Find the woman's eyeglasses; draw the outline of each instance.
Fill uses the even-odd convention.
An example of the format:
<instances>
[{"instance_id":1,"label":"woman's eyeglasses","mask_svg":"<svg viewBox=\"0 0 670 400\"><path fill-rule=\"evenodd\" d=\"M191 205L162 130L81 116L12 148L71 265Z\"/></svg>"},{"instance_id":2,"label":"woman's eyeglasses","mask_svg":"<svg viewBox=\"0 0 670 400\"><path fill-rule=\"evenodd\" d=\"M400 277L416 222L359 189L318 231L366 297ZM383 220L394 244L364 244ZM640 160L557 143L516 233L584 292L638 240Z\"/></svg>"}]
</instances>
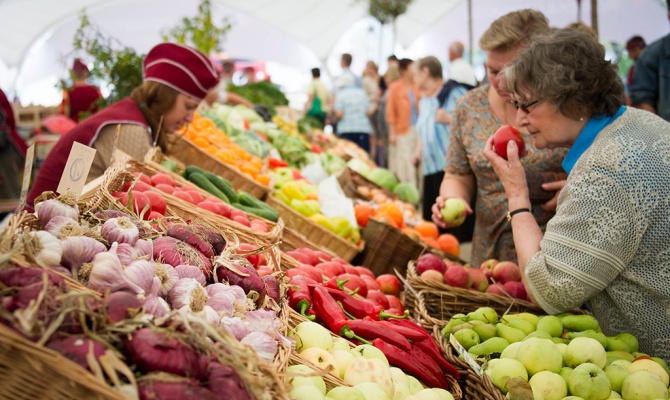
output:
<instances>
[{"instance_id":1,"label":"woman's eyeglasses","mask_svg":"<svg viewBox=\"0 0 670 400\"><path fill-rule=\"evenodd\" d=\"M515 100L512 101L513 106L518 110L519 109L526 113L530 113L530 109L535 106L544 99L539 99L532 102L524 104L519 102Z\"/></svg>"}]
</instances>

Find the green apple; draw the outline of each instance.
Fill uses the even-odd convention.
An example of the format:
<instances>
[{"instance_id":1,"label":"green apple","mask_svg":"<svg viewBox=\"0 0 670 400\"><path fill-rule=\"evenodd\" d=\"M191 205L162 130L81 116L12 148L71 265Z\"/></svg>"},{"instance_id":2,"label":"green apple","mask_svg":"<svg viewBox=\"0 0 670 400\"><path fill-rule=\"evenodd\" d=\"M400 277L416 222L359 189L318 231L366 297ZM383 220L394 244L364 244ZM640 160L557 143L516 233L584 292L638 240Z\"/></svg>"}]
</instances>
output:
<instances>
[{"instance_id":1,"label":"green apple","mask_svg":"<svg viewBox=\"0 0 670 400\"><path fill-rule=\"evenodd\" d=\"M347 340L341 337L335 337L337 338L333 338L333 346L332 351L338 350L342 350L349 351L351 350L350 342Z\"/></svg>"},{"instance_id":2,"label":"green apple","mask_svg":"<svg viewBox=\"0 0 670 400\"><path fill-rule=\"evenodd\" d=\"M555 337L560 337L563 332L563 326L559 318L550 314L549 316L543 316L538 319L536 330L538 331L547 332L550 336Z\"/></svg>"},{"instance_id":3,"label":"green apple","mask_svg":"<svg viewBox=\"0 0 670 400\"><path fill-rule=\"evenodd\" d=\"M355 358L351 352L346 350L334 350L332 353L334 360L336 366L339 372L339 378L342 379L344 375L346 368L350 363Z\"/></svg>"},{"instance_id":4,"label":"green apple","mask_svg":"<svg viewBox=\"0 0 670 400\"><path fill-rule=\"evenodd\" d=\"M567 396L560 400L585 400L584 398L577 396Z\"/></svg>"},{"instance_id":5,"label":"green apple","mask_svg":"<svg viewBox=\"0 0 670 400\"><path fill-rule=\"evenodd\" d=\"M454 227L462 225L466 218L467 214L467 203L463 200L459 198L450 198L446 200L445 199L443 208L441 209L441 213L444 221L452 227Z\"/></svg>"},{"instance_id":6,"label":"green apple","mask_svg":"<svg viewBox=\"0 0 670 400\"><path fill-rule=\"evenodd\" d=\"M629 374L628 368L622 365L614 364L605 367L604 371L605 371L607 375L611 385L611 389L616 392L621 392L622 387L625 379Z\"/></svg>"},{"instance_id":7,"label":"green apple","mask_svg":"<svg viewBox=\"0 0 670 400\"><path fill-rule=\"evenodd\" d=\"M565 365L565 357L567 353L567 344L563 343L556 343L556 345L559 349L563 358L563 361Z\"/></svg>"},{"instance_id":8,"label":"green apple","mask_svg":"<svg viewBox=\"0 0 670 400\"><path fill-rule=\"evenodd\" d=\"M440 400L440 395L436 392L431 389L423 389L413 394L413 395L422 400Z\"/></svg>"},{"instance_id":9,"label":"green apple","mask_svg":"<svg viewBox=\"0 0 670 400\"><path fill-rule=\"evenodd\" d=\"M333 340L330 331L317 323L309 321L305 321L296 326L296 327L290 334L296 339L296 351L299 353L306 349L314 347L320 348L327 351L331 351L333 346Z\"/></svg>"},{"instance_id":10,"label":"green apple","mask_svg":"<svg viewBox=\"0 0 670 400\"><path fill-rule=\"evenodd\" d=\"M316 347L312 347L306 349L299 353L301 357L310 362L321 369L337 377L340 377L340 372L334 357L331 353L323 349Z\"/></svg>"},{"instance_id":11,"label":"green apple","mask_svg":"<svg viewBox=\"0 0 670 400\"><path fill-rule=\"evenodd\" d=\"M509 358L516 359L516 356L518 352L519 347L520 347L522 342L516 342L508 345L502 352L500 356L500 358Z\"/></svg>"},{"instance_id":12,"label":"green apple","mask_svg":"<svg viewBox=\"0 0 670 400\"><path fill-rule=\"evenodd\" d=\"M382 361L387 367L390 366L388 361L386 357L381 350L371 345L360 345L350 350L352 354L355 358L360 357L368 359L378 359Z\"/></svg>"},{"instance_id":13,"label":"green apple","mask_svg":"<svg viewBox=\"0 0 670 400\"><path fill-rule=\"evenodd\" d=\"M325 398L327 399L340 400L366 400L365 396L359 389L352 387L340 386L332 389L328 392Z\"/></svg>"},{"instance_id":14,"label":"green apple","mask_svg":"<svg viewBox=\"0 0 670 400\"><path fill-rule=\"evenodd\" d=\"M664 360L658 357L652 357L652 360L656 362L670 375L670 369L667 364Z\"/></svg>"},{"instance_id":15,"label":"green apple","mask_svg":"<svg viewBox=\"0 0 670 400\"><path fill-rule=\"evenodd\" d=\"M573 371L573 368L569 367L562 367L560 371L559 370L559 375L567 382L568 379L570 375Z\"/></svg>"},{"instance_id":16,"label":"green apple","mask_svg":"<svg viewBox=\"0 0 670 400\"><path fill-rule=\"evenodd\" d=\"M409 381L407 376L400 368L394 367L390 367L390 371L392 380L394 384L395 385L399 383L404 385L409 386Z\"/></svg>"},{"instance_id":17,"label":"green apple","mask_svg":"<svg viewBox=\"0 0 670 400\"><path fill-rule=\"evenodd\" d=\"M659 399L666 400L668 399L668 391L667 386L658 375L653 372L644 370L640 370L633 372L624 380L621 393L623 398L627 400Z\"/></svg>"},{"instance_id":18,"label":"green apple","mask_svg":"<svg viewBox=\"0 0 670 400\"><path fill-rule=\"evenodd\" d=\"M319 388L309 385L305 385L292 388L289 394L292 400L322 400L326 398L321 392Z\"/></svg>"},{"instance_id":19,"label":"green apple","mask_svg":"<svg viewBox=\"0 0 670 400\"><path fill-rule=\"evenodd\" d=\"M408 385L404 383L400 382L394 382L394 394L392 400L402 400L406 398L406 397L410 395L410 391Z\"/></svg>"},{"instance_id":20,"label":"green apple","mask_svg":"<svg viewBox=\"0 0 670 400\"><path fill-rule=\"evenodd\" d=\"M622 399L621 395L615 391L613 389L610 394L610 397L608 397L608 400L615 399Z\"/></svg>"},{"instance_id":21,"label":"green apple","mask_svg":"<svg viewBox=\"0 0 670 400\"><path fill-rule=\"evenodd\" d=\"M292 365L287 368L287 382L291 384L293 388L301 386L312 386L318 388L322 396L326 394L326 386L322 377L317 375L313 369L305 365Z\"/></svg>"},{"instance_id":22,"label":"green apple","mask_svg":"<svg viewBox=\"0 0 670 400\"><path fill-rule=\"evenodd\" d=\"M497 323L499 319L497 313L493 308L489 307L481 307L476 310L467 314L468 321L477 320L485 323L492 324Z\"/></svg>"},{"instance_id":23,"label":"green apple","mask_svg":"<svg viewBox=\"0 0 670 400\"><path fill-rule=\"evenodd\" d=\"M519 360L508 358L500 359L494 359L490 360L486 369L485 372L489 377L495 386L504 393L507 393L506 385L509 380L516 377L519 377L528 382L528 374L523 364Z\"/></svg>"},{"instance_id":24,"label":"green apple","mask_svg":"<svg viewBox=\"0 0 670 400\"><path fill-rule=\"evenodd\" d=\"M454 398L452 394L446 390L439 388L433 388L432 391L435 392L439 395L439 400L454 400Z\"/></svg>"},{"instance_id":25,"label":"green apple","mask_svg":"<svg viewBox=\"0 0 670 400\"><path fill-rule=\"evenodd\" d=\"M537 373L530 378L529 383L533 389L534 392L538 390L545 400L559 400L568 395L568 391L566 381L558 374L547 371L542 371Z\"/></svg>"},{"instance_id":26,"label":"green apple","mask_svg":"<svg viewBox=\"0 0 670 400\"><path fill-rule=\"evenodd\" d=\"M416 378L410 375L407 375L408 380L409 384L408 386L409 388L410 394L413 394L423 389L425 389L424 388L420 381Z\"/></svg>"},{"instance_id":27,"label":"green apple","mask_svg":"<svg viewBox=\"0 0 670 400\"><path fill-rule=\"evenodd\" d=\"M368 382L360 383L354 386L357 389L363 394L366 400L389 400L391 399L388 393L383 386L376 382L372 382Z\"/></svg>"},{"instance_id":28,"label":"green apple","mask_svg":"<svg viewBox=\"0 0 670 400\"><path fill-rule=\"evenodd\" d=\"M575 368L578 365L586 363L591 363L596 365L601 369L605 367L607 358L604 347L595 339L584 337L577 337L570 341L567 347L565 361L566 366Z\"/></svg>"},{"instance_id":29,"label":"green apple","mask_svg":"<svg viewBox=\"0 0 670 400\"><path fill-rule=\"evenodd\" d=\"M461 329L454 333L453 334L456 339L466 350L480 343L480 339L478 334L474 330L470 329Z\"/></svg>"},{"instance_id":30,"label":"green apple","mask_svg":"<svg viewBox=\"0 0 670 400\"><path fill-rule=\"evenodd\" d=\"M568 381L568 386L571 394L576 395L589 400L596 400L607 399L611 391L611 387L606 373L596 365L591 363L584 363L576 367L570 375Z\"/></svg>"},{"instance_id":31,"label":"green apple","mask_svg":"<svg viewBox=\"0 0 670 400\"><path fill-rule=\"evenodd\" d=\"M555 343L548 339L532 338L522 342L517 352L516 359L520 361L525 367L528 372L531 376L541 371L548 371L558 373L563 365L563 358L560 350Z\"/></svg>"},{"instance_id":32,"label":"green apple","mask_svg":"<svg viewBox=\"0 0 670 400\"><path fill-rule=\"evenodd\" d=\"M643 370L652 372L658 375L659 377L665 385L667 387L669 383L669 375L662 366L658 363L651 359L638 359L633 362L628 368L629 373L634 373L634 372Z\"/></svg>"},{"instance_id":33,"label":"green apple","mask_svg":"<svg viewBox=\"0 0 670 400\"><path fill-rule=\"evenodd\" d=\"M381 360L377 358L369 358L360 357L354 358L346 368L343 381L353 386L366 382L374 382L379 383L389 397L393 397L393 384L389 367Z\"/></svg>"},{"instance_id":34,"label":"green apple","mask_svg":"<svg viewBox=\"0 0 670 400\"><path fill-rule=\"evenodd\" d=\"M610 365L619 365L623 366L627 368L632 364L632 362L624 359L619 359L611 362Z\"/></svg>"}]
</instances>

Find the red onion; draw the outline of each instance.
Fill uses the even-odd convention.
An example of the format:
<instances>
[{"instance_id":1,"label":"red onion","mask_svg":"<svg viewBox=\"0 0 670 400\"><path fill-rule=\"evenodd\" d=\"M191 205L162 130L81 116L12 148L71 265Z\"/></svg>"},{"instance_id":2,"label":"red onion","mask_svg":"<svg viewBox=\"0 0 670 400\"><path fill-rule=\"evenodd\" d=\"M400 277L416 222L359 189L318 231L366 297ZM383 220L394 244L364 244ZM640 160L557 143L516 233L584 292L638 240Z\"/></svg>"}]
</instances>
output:
<instances>
[{"instance_id":1,"label":"red onion","mask_svg":"<svg viewBox=\"0 0 670 400\"><path fill-rule=\"evenodd\" d=\"M218 278L221 282L228 282L231 286L236 285L241 287L248 296L254 296L252 298L257 306L262 305L266 294L265 285L254 268L236 260L231 260L231 262L217 265L216 273ZM239 271L247 276L244 276L236 271Z\"/></svg>"},{"instance_id":2,"label":"red onion","mask_svg":"<svg viewBox=\"0 0 670 400\"><path fill-rule=\"evenodd\" d=\"M218 396L210 390L201 386L199 381L191 379L177 382L154 380L147 380L141 381L138 385L140 400L219 400Z\"/></svg>"},{"instance_id":3,"label":"red onion","mask_svg":"<svg viewBox=\"0 0 670 400\"><path fill-rule=\"evenodd\" d=\"M200 355L186 345L174 338L170 338L164 334L155 332L148 328L144 328L133 332L131 340L126 343L127 354L132 362L143 372L161 371L202 380L206 378L208 372L209 360L205 355Z\"/></svg>"},{"instance_id":4,"label":"red onion","mask_svg":"<svg viewBox=\"0 0 670 400\"><path fill-rule=\"evenodd\" d=\"M212 391L221 396L225 396L225 398L239 400L251 400L244 383L237 372L232 368L221 364L215 361L211 363L207 385Z\"/></svg>"},{"instance_id":5,"label":"red onion","mask_svg":"<svg viewBox=\"0 0 670 400\"><path fill-rule=\"evenodd\" d=\"M276 278L272 275L267 275L262 278L265 285L266 294L275 301L276 305L280 305L280 287L279 283Z\"/></svg>"},{"instance_id":6,"label":"red onion","mask_svg":"<svg viewBox=\"0 0 670 400\"><path fill-rule=\"evenodd\" d=\"M195 266L201 269L206 278L210 277L212 273L212 265L210 260L199 251L190 245L174 238L168 236L164 236L154 240L153 247L153 253L154 259L171 265L175 267L186 264Z\"/></svg>"},{"instance_id":7,"label":"red onion","mask_svg":"<svg viewBox=\"0 0 670 400\"><path fill-rule=\"evenodd\" d=\"M45 273L47 276L49 285L56 286L64 285L64 279L52 271L38 268L26 268L16 267L14 268L0 270L0 282L9 287L20 287L29 285L33 283L42 282L43 276Z\"/></svg>"},{"instance_id":8,"label":"red onion","mask_svg":"<svg viewBox=\"0 0 670 400\"><path fill-rule=\"evenodd\" d=\"M119 291L110 294L106 301L106 309L109 320L113 323L126 319L130 317L130 312L135 309L139 309L142 305L141 301L134 295L128 292L123 291Z\"/></svg>"},{"instance_id":9,"label":"red onion","mask_svg":"<svg viewBox=\"0 0 670 400\"><path fill-rule=\"evenodd\" d=\"M52 338L45 346L60 353L72 361L84 368L90 370L87 359L87 354L92 354L95 360L97 360L105 353L106 349L104 345L89 338L74 337Z\"/></svg>"}]
</instances>

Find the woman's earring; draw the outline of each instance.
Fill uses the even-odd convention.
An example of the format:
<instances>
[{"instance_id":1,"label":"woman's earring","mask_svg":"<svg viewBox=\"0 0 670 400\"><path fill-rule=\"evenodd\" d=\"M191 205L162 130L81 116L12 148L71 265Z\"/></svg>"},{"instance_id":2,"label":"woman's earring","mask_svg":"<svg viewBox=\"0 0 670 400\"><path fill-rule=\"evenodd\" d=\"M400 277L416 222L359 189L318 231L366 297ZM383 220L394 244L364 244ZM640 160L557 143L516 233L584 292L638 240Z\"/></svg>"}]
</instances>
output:
<instances>
[{"instance_id":1,"label":"woman's earring","mask_svg":"<svg viewBox=\"0 0 670 400\"><path fill-rule=\"evenodd\" d=\"M580 117L579 119L580 123L582 121L584 121L584 117Z\"/></svg>"}]
</instances>

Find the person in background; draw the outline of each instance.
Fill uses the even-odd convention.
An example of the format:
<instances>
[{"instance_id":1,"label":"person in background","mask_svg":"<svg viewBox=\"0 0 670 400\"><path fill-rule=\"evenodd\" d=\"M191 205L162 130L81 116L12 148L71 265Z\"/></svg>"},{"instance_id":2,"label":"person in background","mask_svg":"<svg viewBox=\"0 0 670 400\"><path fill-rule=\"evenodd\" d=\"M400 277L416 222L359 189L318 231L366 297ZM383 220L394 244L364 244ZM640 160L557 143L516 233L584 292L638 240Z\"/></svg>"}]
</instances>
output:
<instances>
[{"instance_id":1,"label":"person in background","mask_svg":"<svg viewBox=\"0 0 670 400\"><path fill-rule=\"evenodd\" d=\"M68 88L63 91L63 97L60 108L60 114L67 116L76 122L78 122L98 111L100 104L104 100L98 87L88 84L87 81L91 74L87 66L79 59L75 59L72 67L70 71L73 82L72 88Z\"/></svg>"},{"instance_id":2,"label":"person in background","mask_svg":"<svg viewBox=\"0 0 670 400\"><path fill-rule=\"evenodd\" d=\"M641 36L637 35L632 37L627 41L626 45L626 49L628 53L628 56L633 62L628 72L626 84L626 104L629 105L631 104L630 97L630 90L632 86L635 68L635 62L639 57L646 45L645 40Z\"/></svg>"},{"instance_id":3,"label":"person in background","mask_svg":"<svg viewBox=\"0 0 670 400\"><path fill-rule=\"evenodd\" d=\"M454 41L449 47L449 53L448 55L450 63L448 74L448 78L473 88L477 85L477 80L472 66L466 61L463 58L464 47L463 43L459 41Z\"/></svg>"},{"instance_id":4,"label":"person in background","mask_svg":"<svg viewBox=\"0 0 670 400\"><path fill-rule=\"evenodd\" d=\"M0 88L0 203L17 201L20 197L21 185L21 181L27 148L25 141L19 135L17 131L13 109L4 92ZM0 217L6 213L2 210L0 210Z\"/></svg>"},{"instance_id":5,"label":"person in background","mask_svg":"<svg viewBox=\"0 0 670 400\"><path fill-rule=\"evenodd\" d=\"M191 47L172 43L161 43L150 50L143 62L143 83L132 92L130 97L115 103L78 125L60 138L45 160L28 195L26 208L32 210L35 198L43 192L56 190L72 147L75 141L89 146L97 150L87 181L102 175L109 166L115 147L135 159L142 160L156 142L165 151L171 140L170 136L192 121L195 112L200 103L219 81L218 74L208 57Z\"/></svg>"},{"instance_id":6,"label":"person in background","mask_svg":"<svg viewBox=\"0 0 670 400\"><path fill-rule=\"evenodd\" d=\"M235 93L228 91L228 87L232 82L233 75L235 71L234 63L230 60L223 61L219 84L211 91L208 94L205 99L206 104L210 106L216 102L224 104L235 105L243 105L249 108L253 108L253 104L243 97Z\"/></svg>"},{"instance_id":7,"label":"person in background","mask_svg":"<svg viewBox=\"0 0 670 400\"><path fill-rule=\"evenodd\" d=\"M447 149L449 142L451 118L447 121L441 122L437 121L437 114L439 110L444 110L449 117L453 113L456 103L469 89L459 84L453 85L444 92L445 86L442 73L442 65L436 57L430 56L417 61L414 77L417 87L421 94L417 124L418 137L417 148L413 161L415 165L422 164L423 178L422 208L423 218L429 221L432 215L431 206L439 195L440 186L443 180Z\"/></svg>"},{"instance_id":8,"label":"person in background","mask_svg":"<svg viewBox=\"0 0 670 400\"><path fill-rule=\"evenodd\" d=\"M351 141L355 143L369 154L370 150L370 137L372 133L372 127L370 123L369 118L373 111L364 90L356 86L353 77L349 74L344 74L337 78L336 83L338 90L335 98L334 115L338 128L337 132L340 137Z\"/></svg>"},{"instance_id":9,"label":"person in background","mask_svg":"<svg viewBox=\"0 0 670 400\"><path fill-rule=\"evenodd\" d=\"M375 155L374 160L379 167L388 168L389 131L388 124L385 117L388 92L380 87L381 96L379 103L379 110L377 114L377 118L378 134L376 138L376 146L374 154ZM384 88L386 87L400 78L400 72L398 66L395 64L391 63L382 78Z\"/></svg>"},{"instance_id":10,"label":"person in background","mask_svg":"<svg viewBox=\"0 0 670 400\"><path fill-rule=\"evenodd\" d=\"M413 78L412 59L403 59L399 61L400 79L390 84L387 91L386 118L389 129L389 162L390 170L395 173L400 181L417 186L416 168L412 161L416 147L417 137L416 124L418 116L418 106L420 98Z\"/></svg>"},{"instance_id":11,"label":"person in background","mask_svg":"<svg viewBox=\"0 0 670 400\"><path fill-rule=\"evenodd\" d=\"M475 200L475 223L470 262L476 266L491 258L508 261L517 261L511 227L505 216L507 206L503 186L483 154L486 141L503 125L515 125L517 112L509 92L499 84L497 77L499 72L536 38L550 32L547 18L539 11L524 9L507 14L495 20L480 38L480 48L486 51L486 69L490 84L471 90L460 99L454 111L444 179L440 189L440 195L433 206L433 220L440 228L452 228L444 222L440 211L447 198L461 198L469 205ZM542 228L554 214L558 191L564 184L566 175L561 166L565 150L538 150L534 145L534 139L527 132L522 132L528 154L521 160L527 174L533 207L532 214ZM536 104L528 104L528 110Z\"/></svg>"},{"instance_id":12,"label":"person in background","mask_svg":"<svg viewBox=\"0 0 670 400\"><path fill-rule=\"evenodd\" d=\"M380 77L378 71L378 65L373 61L368 61L362 75L362 86L370 103L370 108L373 110L369 117L373 131L373 135L371 137L371 154L374 158L375 154L377 137L379 136L378 117L379 102L381 95L379 84Z\"/></svg>"},{"instance_id":13,"label":"person in background","mask_svg":"<svg viewBox=\"0 0 670 400\"><path fill-rule=\"evenodd\" d=\"M352 55L344 52L341 56L340 64L342 72L340 76L345 75L351 75L354 79L355 85L358 87L362 87L362 82L360 77L353 73L351 66L353 59Z\"/></svg>"},{"instance_id":14,"label":"person in background","mask_svg":"<svg viewBox=\"0 0 670 400\"><path fill-rule=\"evenodd\" d=\"M635 64L635 69L630 94L631 102L634 106L657 114L667 121L670 121L670 33L662 38L652 43L643 50ZM666 0L666 5L668 13L668 19L670 19L670 0Z\"/></svg>"},{"instance_id":15,"label":"person in background","mask_svg":"<svg viewBox=\"0 0 670 400\"><path fill-rule=\"evenodd\" d=\"M330 96L330 92L323 82L320 79L320 68L313 68L311 71L312 79L307 89L308 99L305 105L305 111L306 115L311 116L319 120L323 124L325 124L326 116L330 110L328 105ZM318 102L318 108L316 106Z\"/></svg>"},{"instance_id":16,"label":"person in background","mask_svg":"<svg viewBox=\"0 0 670 400\"><path fill-rule=\"evenodd\" d=\"M563 164L569 176L558 200L557 214L548 222L545 233L528 211L533 205L530 199L525 169L519 160L516 145L512 141L507 147L508 162L495 153L490 138L486 144L485 155L503 184L523 281L531 298L549 314L558 314L587 303L605 334L632 333L639 341L639 351L670 361L670 287L666 278L670 264L670 217L670 159L669 155L670 123L650 113L624 106L624 85L618 75L618 67L605 59L605 48L587 34L575 30L563 29L537 40L504 71L505 84L513 94L517 107L517 124L531 132L538 148L569 148Z\"/></svg>"}]
</instances>

